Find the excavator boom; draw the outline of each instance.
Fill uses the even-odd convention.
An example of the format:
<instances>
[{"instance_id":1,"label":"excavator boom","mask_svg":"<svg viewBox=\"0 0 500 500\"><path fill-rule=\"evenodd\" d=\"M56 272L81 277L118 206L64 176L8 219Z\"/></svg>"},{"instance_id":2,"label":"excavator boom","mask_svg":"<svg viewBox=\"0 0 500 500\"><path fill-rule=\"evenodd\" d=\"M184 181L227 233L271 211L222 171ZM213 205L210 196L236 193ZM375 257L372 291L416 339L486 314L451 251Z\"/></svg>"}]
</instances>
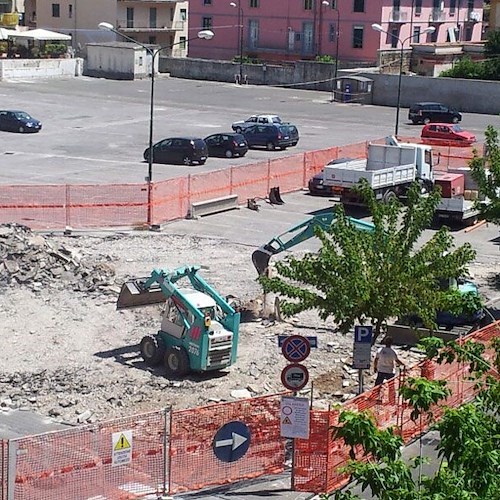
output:
<instances>
[{"instance_id":1,"label":"excavator boom","mask_svg":"<svg viewBox=\"0 0 500 500\"><path fill-rule=\"evenodd\" d=\"M264 274L269 265L270 258L274 255L289 249L314 236L314 230L317 226L324 230L328 230L331 225L336 222L336 216L332 211L324 214L316 215L294 226L285 232L279 235L260 247L252 253L252 261L259 275ZM348 217L350 223L360 230L373 231L374 225L356 218Z\"/></svg>"}]
</instances>

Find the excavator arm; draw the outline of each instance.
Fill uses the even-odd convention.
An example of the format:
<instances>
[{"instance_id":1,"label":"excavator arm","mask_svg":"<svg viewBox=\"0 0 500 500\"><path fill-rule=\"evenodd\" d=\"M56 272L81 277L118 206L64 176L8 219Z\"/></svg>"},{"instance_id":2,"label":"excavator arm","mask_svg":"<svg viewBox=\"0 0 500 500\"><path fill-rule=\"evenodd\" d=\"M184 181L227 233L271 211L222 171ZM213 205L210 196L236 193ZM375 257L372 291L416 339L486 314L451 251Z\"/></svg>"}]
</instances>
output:
<instances>
[{"instance_id":1,"label":"excavator arm","mask_svg":"<svg viewBox=\"0 0 500 500\"><path fill-rule=\"evenodd\" d=\"M314 216L294 226L285 232L279 235L260 247L252 253L252 261L259 275L264 274L268 266L272 256L289 249L314 236L314 231L317 226L326 231L336 221L336 215L332 212ZM371 223L350 217L348 217L349 221L359 230L373 231L374 227Z\"/></svg>"}]
</instances>

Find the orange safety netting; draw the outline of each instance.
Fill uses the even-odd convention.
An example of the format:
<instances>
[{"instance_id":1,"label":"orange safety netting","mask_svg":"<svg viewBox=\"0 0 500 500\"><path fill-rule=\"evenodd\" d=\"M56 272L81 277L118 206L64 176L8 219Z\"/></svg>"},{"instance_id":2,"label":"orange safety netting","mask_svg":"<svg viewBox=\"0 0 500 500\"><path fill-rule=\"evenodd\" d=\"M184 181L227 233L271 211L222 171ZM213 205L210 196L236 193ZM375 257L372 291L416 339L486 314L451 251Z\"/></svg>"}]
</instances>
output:
<instances>
[{"instance_id":1,"label":"orange safety netting","mask_svg":"<svg viewBox=\"0 0 500 500\"><path fill-rule=\"evenodd\" d=\"M190 204L236 194L241 205L251 198L267 198L271 187L279 187L282 193L291 192L307 186L308 180L333 158L364 158L367 153L367 141L354 144L297 154L287 157L270 159L266 161L248 165L234 166L229 168L155 182L150 184L72 185L48 185L0 186L0 223L15 222L36 229L86 228L112 226L126 226L139 227L148 224L159 224L184 217L188 214ZM440 153L440 164L435 168L442 170L466 166L472 155L472 147L435 146L435 151ZM383 138L372 142L383 143ZM414 137L412 142L420 142Z\"/></svg>"},{"instance_id":2,"label":"orange safety netting","mask_svg":"<svg viewBox=\"0 0 500 500\"><path fill-rule=\"evenodd\" d=\"M365 392L343 405L342 409L360 411L369 410L380 428L395 426L406 444L427 430L431 422L427 415L414 421L410 418L411 408L399 395L399 388L405 377L421 376L431 379L442 379L447 380L451 394L442 404L431 409L434 419L439 419L444 411L444 406L455 407L473 398L478 390L474 382L469 380L468 364L457 362L440 365L432 361L425 360L412 367L405 373ZM294 489L298 491L330 492L346 484L349 477L338 469L348 464L350 447L345 445L342 439L333 439L332 434L332 427L338 425L339 409L330 410L311 410L311 422L320 422L317 428L311 428L310 440L296 440L294 463ZM459 340L471 340L486 344L500 334L500 320ZM485 360L492 361L495 351L491 348L487 348L484 354ZM312 463L327 463L326 471L318 470L311 466ZM361 454L357 453L357 458L367 460Z\"/></svg>"},{"instance_id":3,"label":"orange safety netting","mask_svg":"<svg viewBox=\"0 0 500 500\"><path fill-rule=\"evenodd\" d=\"M164 467L165 450L167 445L166 422L167 415L165 410L92 425L27 437L9 440L13 451L10 456L15 458L15 477L9 480L9 497L21 500L35 500L86 499L91 497L113 499L129 499L140 498L148 494L162 493L165 482ZM114 449L113 433L124 433L131 432L132 440L123 445L126 453L130 452L130 462L123 465L113 465Z\"/></svg>"},{"instance_id":4,"label":"orange safety netting","mask_svg":"<svg viewBox=\"0 0 500 500\"><path fill-rule=\"evenodd\" d=\"M170 449L169 494L201 489L209 486L220 485L240 480L253 478L266 474L275 474L284 471L285 455L285 438L280 437L280 421L279 417L281 394L204 407L173 412L171 420ZM215 454L216 444L214 440L217 433L222 427L231 422L242 422L249 428L251 444L244 457L231 462L221 461Z\"/></svg>"},{"instance_id":5,"label":"orange safety netting","mask_svg":"<svg viewBox=\"0 0 500 500\"><path fill-rule=\"evenodd\" d=\"M7 491L8 457L8 440L0 440L0 475L1 473L0 480L0 500L7 500Z\"/></svg>"}]
</instances>

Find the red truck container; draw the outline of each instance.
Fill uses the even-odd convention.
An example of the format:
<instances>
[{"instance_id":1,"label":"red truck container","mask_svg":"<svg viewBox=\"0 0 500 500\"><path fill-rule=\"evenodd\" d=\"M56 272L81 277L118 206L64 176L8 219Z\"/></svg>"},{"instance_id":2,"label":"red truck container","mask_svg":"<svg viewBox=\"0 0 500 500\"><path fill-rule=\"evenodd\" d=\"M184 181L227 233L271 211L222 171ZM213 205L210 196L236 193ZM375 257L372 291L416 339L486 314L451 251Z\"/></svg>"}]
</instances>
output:
<instances>
[{"instance_id":1,"label":"red truck container","mask_svg":"<svg viewBox=\"0 0 500 500\"><path fill-rule=\"evenodd\" d=\"M452 198L458 196L463 196L465 187L465 178L463 174L459 174L436 171L435 170L434 175L435 184L441 187L441 196L444 198Z\"/></svg>"}]
</instances>

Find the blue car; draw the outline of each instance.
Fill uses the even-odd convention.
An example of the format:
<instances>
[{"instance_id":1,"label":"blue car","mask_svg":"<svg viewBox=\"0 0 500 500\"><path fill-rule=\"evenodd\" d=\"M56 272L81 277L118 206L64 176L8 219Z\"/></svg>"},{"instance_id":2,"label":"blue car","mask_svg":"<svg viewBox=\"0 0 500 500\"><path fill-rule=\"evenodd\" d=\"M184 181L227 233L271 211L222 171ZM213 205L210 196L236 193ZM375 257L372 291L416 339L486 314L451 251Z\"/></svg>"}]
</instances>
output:
<instances>
[{"instance_id":1,"label":"blue car","mask_svg":"<svg viewBox=\"0 0 500 500\"><path fill-rule=\"evenodd\" d=\"M0 110L0 130L6 131L23 133L28 132L36 132L40 131L42 127L42 123L38 120L32 117L27 113L23 111L9 110Z\"/></svg>"}]
</instances>

